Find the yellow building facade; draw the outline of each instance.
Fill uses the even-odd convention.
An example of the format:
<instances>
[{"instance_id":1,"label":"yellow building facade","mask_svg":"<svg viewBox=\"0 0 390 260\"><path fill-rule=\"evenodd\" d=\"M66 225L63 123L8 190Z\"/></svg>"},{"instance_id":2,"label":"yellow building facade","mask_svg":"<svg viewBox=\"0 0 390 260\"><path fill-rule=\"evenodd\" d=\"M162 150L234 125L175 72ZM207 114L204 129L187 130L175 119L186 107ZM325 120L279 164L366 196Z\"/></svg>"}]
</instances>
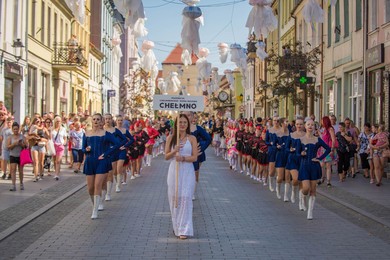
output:
<instances>
[{"instance_id":1,"label":"yellow building facade","mask_svg":"<svg viewBox=\"0 0 390 260\"><path fill-rule=\"evenodd\" d=\"M78 22L64 1L53 1L47 0L35 1L29 0L28 11L28 39L27 43L28 53L28 106L27 114L53 112L59 115L63 110L65 113L76 112L78 106L85 108L87 107L87 98L89 74L87 57L89 53L90 25L90 0L85 0L85 14L83 23Z\"/></svg>"}]
</instances>

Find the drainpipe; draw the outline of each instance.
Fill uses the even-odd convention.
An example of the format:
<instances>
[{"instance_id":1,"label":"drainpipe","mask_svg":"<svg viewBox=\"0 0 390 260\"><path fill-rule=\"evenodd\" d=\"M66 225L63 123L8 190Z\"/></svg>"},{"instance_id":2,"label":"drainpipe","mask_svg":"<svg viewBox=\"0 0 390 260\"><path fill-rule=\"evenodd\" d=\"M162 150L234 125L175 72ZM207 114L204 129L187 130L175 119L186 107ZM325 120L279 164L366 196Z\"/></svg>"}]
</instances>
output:
<instances>
[{"instance_id":1,"label":"drainpipe","mask_svg":"<svg viewBox=\"0 0 390 260\"><path fill-rule=\"evenodd\" d=\"M297 20L295 15L293 14L291 14L291 18L294 19L294 47L297 41ZM288 112L288 97L286 100L286 109ZM289 117L291 116L287 117L291 120L294 118L294 114L293 117ZM295 114L297 114L295 110L295 109L294 107ZM297 88L295 91L297 92Z\"/></svg>"},{"instance_id":2,"label":"drainpipe","mask_svg":"<svg viewBox=\"0 0 390 260\"><path fill-rule=\"evenodd\" d=\"M363 25L363 52L364 50L363 59L363 95L364 99L363 106L364 115L363 122L365 122L368 117L368 108L367 110L368 104L368 97L366 96L368 92L368 84L367 86L368 80L368 75L366 65L366 54L368 43L368 14L368 9L369 7L368 0L363 0L363 18L364 16L362 27Z\"/></svg>"},{"instance_id":3,"label":"drainpipe","mask_svg":"<svg viewBox=\"0 0 390 260\"><path fill-rule=\"evenodd\" d=\"M28 83L28 52L28 29L29 13L29 2L31 1L27 1L26 4L26 18L25 37L25 44L26 62L26 67L27 75L25 78L25 105L26 103L25 110L25 115L28 115L28 108L30 107L28 101L29 103L29 97L28 92L29 94ZM34 112L32 111L31 111L32 113ZM21 120L23 120L22 117ZM31 114L30 116L32 116Z\"/></svg>"},{"instance_id":4,"label":"drainpipe","mask_svg":"<svg viewBox=\"0 0 390 260\"><path fill-rule=\"evenodd\" d=\"M320 87L319 91L321 96L320 95L319 103L320 101L319 110L319 117L320 119L323 114L323 95L324 81L323 77L324 73L324 54L323 56L324 48L324 38L323 40L324 32L324 23L321 23L321 59L320 78ZM321 2L321 8L324 9L324 5L323 0Z\"/></svg>"}]
</instances>

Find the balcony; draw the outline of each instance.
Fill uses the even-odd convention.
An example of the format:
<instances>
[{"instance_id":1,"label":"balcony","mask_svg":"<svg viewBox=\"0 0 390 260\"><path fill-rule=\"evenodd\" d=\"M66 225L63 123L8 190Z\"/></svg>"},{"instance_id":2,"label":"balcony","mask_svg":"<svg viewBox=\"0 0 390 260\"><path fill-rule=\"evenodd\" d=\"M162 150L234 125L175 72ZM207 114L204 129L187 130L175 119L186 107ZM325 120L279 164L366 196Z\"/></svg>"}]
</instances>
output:
<instances>
[{"instance_id":1,"label":"balcony","mask_svg":"<svg viewBox=\"0 0 390 260\"><path fill-rule=\"evenodd\" d=\"M66 43L54 43L54 50L52 60L52 65L55 69L62 70L84 70L87 66L87 60L85 57L85 50L82 46L78 44L74 45L70 45Z\"/></svg>"}]
</instances>

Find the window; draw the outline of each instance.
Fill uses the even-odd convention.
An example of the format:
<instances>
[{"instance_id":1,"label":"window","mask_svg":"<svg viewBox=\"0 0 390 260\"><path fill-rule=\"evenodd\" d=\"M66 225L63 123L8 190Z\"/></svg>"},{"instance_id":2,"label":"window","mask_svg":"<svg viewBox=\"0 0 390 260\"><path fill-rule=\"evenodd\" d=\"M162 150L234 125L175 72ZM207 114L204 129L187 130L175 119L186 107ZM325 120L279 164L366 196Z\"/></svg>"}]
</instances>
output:
<instances>
[{"instance_id":1,"label":"window","mask_svg":"<svg viewBox=\"0 0 390 260\"><path fill-rule=\"evenodd\" d=\"M363 113L362 106L362 90L361 92L362 87L361 76L360 76L362 72L361 71L357 71L350 74L349 77L350 82L351 86L349 96L350 107L349 105L350 112L349 114L351 119L355 122L355 123L359 128L362 124L362 117Z\"/></svg>"},{"instance_id":2,"label":"window","mask_svg":"<svg viewBox=\"0 0 390 260\"><path fill-rule=\"evenodd\" d=\"M32 5L31 3L32 9L31 7L32 11L32 12L30 16L31 16L31 32L30 32L33 37L35 37L35 32L36 24L35 15L34 15L36 12L36 1L32 1Z\"/></svg>"},{"instance_id":3,"label":"window","mask_svg":"<svg viewBox=\"0 0 390 260\"><path fill-rule=\"evenodd\" d=\"M344 0L344 29L343 27L344 31L344 38L348 37L349 35L349 0Z\"/></svg>"},{"instance_id":4,"label":"window","mask_svg":"<svg viewBox=\"0 0 390 260\"><path fill-rule=\"evenodd\" d=\"M51 8L49 7L48 6L47 22L47 29L48 27L47 34L47 43L48 47L51 47Z\"/></svg>"},{"instance_id":5,"label":"window","mask_svg":"<svg viewBox=\"0 0 390 260\"><path fill-rule=\"evenodd\" d=\"M360 30L361 28L362 30L362 0L356 0L356 31ZM387 8L386 9L387 11Z\"/></svg>"},{"instance_id":6,"label":"window","mask_svg":"<svg viewBox=\"0 0 390 260\"><path fill-rule=\"evenodd\" d=\"M15 1L14 4L14 19L13 24L14 22L13 27L13 35L14 39L20 38L18 34L18 26L21 20L19 18L19 12L18 1Z\"/></svg>"},{"instance_id":7,"label":"window","mask_svg":"<svg viewBox=\"0 0 390 260\"><path fill-rule=\"evenodd\" d=\"M57 44L58 38L57 30L56 29L58 25L58 17L57 13L54 13L54 43Z\"/></svg>"},{"instance_id":8,"label":"window","mask_svg":"<svg viewBox=\"0 0 390 260\"><path fill-rule=\"evenodd\" d=\"M66 41L71 38L69 36L68 33L68 23L65 23L65 41Z\"/></svg>"},{"instance_id":9,"label":"window","mask_svg":"<svg viewBox=\"0 0 390 260\"><path fill-rule=\"evenodd\" d=\"M385 11L386 9L385 18L385 23L386 23L390 21L390 0L385 0Z\"/></svg>"},{"instance_id":10,"label":"window","mask_svg":"<svg viewBox=\"0 0 390 260\"><path fill-rule=\"evenodd\" d=\"M335 32L335 42L339 42L340 40L341 29L340 18L340 1L337 1L335 7L335 20L336 18L335 25L336 25Z\"/></svg>"},{"instance_id":11,"label":"window","mask_svg":"<svg viewBox=\"0 0 390 260\"><path fill-rule=\"evenodd\" d=\"M45 4L42 0L41 13L41 31L40 29L41 37L41 41L44 45L45 35Z\"/></svg>"},{"instance_id":12,"label":"window","mask_svg":"<svg viewBox=\"0 0 390 260\"><path fill-rule=\"evenodd\" d=\"M370 13L371 17L371 24L370 29L371 31L376 29L377 27L377 0L374 0L370 1L371 5L371 9Z\"/></svg>"},{"instance_id":13,"label":"window","mask_svg":"<svg viewBox=\"0 0 390 260\"><path fill-rule=\"evenodd\" d=\"M328 8L328 21L327 25L328 29L328 47L330 47L332 42L332 17L331 13L332 9L331 8L331 4Z\"/></svg>"},{"instance_id":14,"label":"window","mask_svg":"<svg viewBox=\"0 0 390 260\"><path fill-rule=\"evenodd\" d=\"M7 78L5 78L4 81L4 104L8 110L9 111L13 111L15 110L13 104L14 106L14 93L13 88L14 90L13 81L14 80Z\"/></svg>"},{"instance_id":15,"label":"window","mask_svg":"<svg viewBox=\"0 0 390 260\"><path fill-rule=\"evenodd\" d=\"M60 22L60 33L59 31L60 37L60 43L63 43L64 41L64 37L63 39L64 33L64 29L63 20L61 17Z\"/></svg>"},{"instance_id":16,"label":"window","mask_svg":"<svg viewBox=\"0 0 390 260\"><path fill-rule=\"evenodd\" d=\"M36 68L30 67L29 65L28 70L28 109L27 113L28 115L32 115L36 112L35 109L36 103L35 105L36 100L36 96L35 96L37 91L36 88L36 82L37 72Z\"/></svg>"}]
</instances>

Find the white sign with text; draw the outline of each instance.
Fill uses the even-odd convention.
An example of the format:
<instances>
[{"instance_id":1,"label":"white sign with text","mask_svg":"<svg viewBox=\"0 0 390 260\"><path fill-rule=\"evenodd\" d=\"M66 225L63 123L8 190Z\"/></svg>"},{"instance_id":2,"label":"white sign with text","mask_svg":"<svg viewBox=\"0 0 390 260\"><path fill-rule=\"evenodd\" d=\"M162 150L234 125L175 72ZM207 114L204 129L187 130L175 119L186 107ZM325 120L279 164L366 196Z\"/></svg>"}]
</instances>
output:
<instances>
[{"instance_id":1,"label":"white sign with text","mask_svg":"<svg viewBox=\"0 0 390 260\"><path fill-rule=\"evenodd\" d=\"M173 95L154 95L153 100L153 110L172 111L189 111L200 112L204 111L204 96L195 96Z\"/></svg>"}]
</instances>

